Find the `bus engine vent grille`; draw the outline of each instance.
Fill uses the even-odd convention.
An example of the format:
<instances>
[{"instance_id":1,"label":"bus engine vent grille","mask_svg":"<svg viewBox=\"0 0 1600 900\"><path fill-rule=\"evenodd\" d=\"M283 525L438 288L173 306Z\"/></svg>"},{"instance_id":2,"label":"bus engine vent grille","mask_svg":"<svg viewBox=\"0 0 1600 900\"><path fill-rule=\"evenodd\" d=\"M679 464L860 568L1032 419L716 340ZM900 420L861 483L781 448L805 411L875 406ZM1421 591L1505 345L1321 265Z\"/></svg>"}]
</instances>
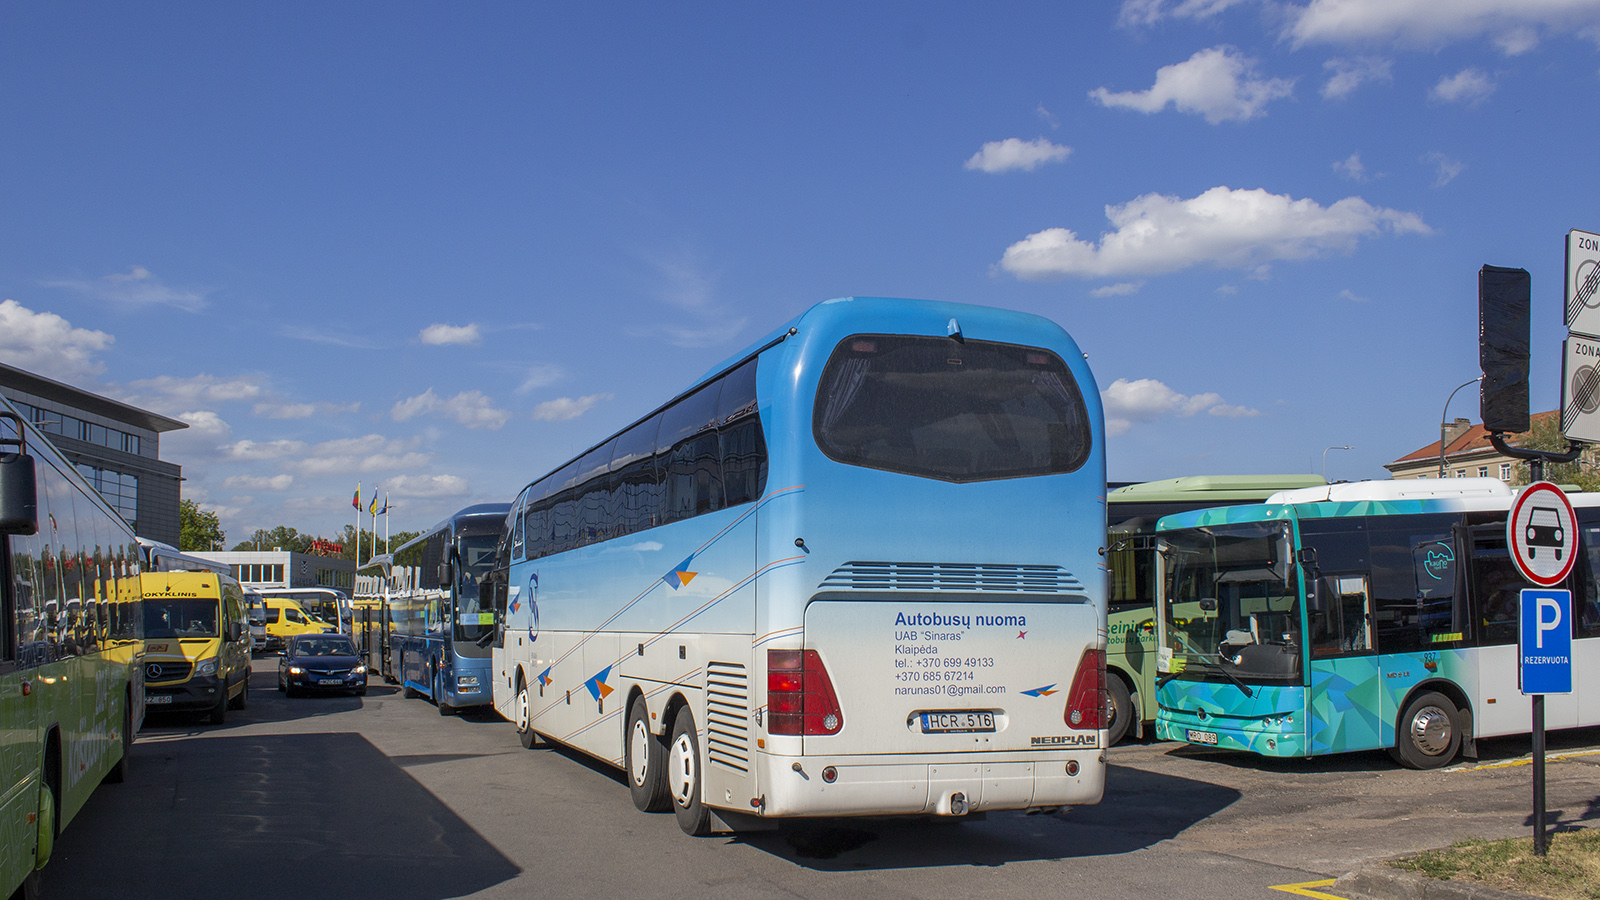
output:
<instances>
[{"instance_id":1,"label":"bus engine vent grille","mask_svg":"<svg viewBox=\"0 0 1600 900\"><path fill-rule=\"evenodd\" d=\"M840 566L822 582L821 589L872 591L933 591L1047 594L1080 594L1084 592L1082 582L1060 566L940 563L851 561Z\"/></svg>"},{"instance_id":2,"label":"bus engine vent grille","mask_svg":"<svg viewBox=\"0 0 1600 900\"><path fill-rule=\"evenodd\" d=\"M749 766L749 691L747 668L742 664L711 661L707 666L707 753L710 763L747 774Z\"/></svg>"}]
</instances>

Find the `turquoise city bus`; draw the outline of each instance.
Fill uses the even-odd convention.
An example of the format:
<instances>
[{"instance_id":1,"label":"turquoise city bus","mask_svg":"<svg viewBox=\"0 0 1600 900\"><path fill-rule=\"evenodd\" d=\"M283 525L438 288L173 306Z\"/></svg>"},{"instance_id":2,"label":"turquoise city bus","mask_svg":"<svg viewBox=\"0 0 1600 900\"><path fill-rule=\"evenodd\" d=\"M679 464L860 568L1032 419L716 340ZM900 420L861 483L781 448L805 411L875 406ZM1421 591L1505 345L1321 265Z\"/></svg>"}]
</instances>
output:
<instances>
[{"instance_id":1,"label":"turquoise city bus","mask_svg":"<svg viewBox=\"0 0 1600 900\"><path fill-rule=\"evenodd\" d=\"M529 746L546 737L621 768L638 809L673 811L688 834L771 827L784 817L970 814L1098 802L1104 786L1104 429L1098 391L1080 350L1061 327L1043 317L977 306L876 298L847 298L821 303L710 372L676 397L524 488L512 506L496 570L495 701Z\"/></svg>"},{"instance_id":2,"label":"turquoise city bus","mask_svg":"<svg viewBox=\"0 0 1600 900\"><path fill-rule=\"evenodd\" d=\"M1109 707L1108 744L1115 745L1130 733L1143 738L1146 725L1156 718L1155 674L1156 522L1163 516L1183 511L1263 501L1278 491L1324 484L1318 475L1264 475L1189 476L1121 486L1107 493L1108 521L1107 563L1111 574L1108 599L1107 695Z\"/></svg>"},{"instance_id":3,"label":"turquoise city bus","mask_svg":"<svg viewBox=\"0 0 1600 900\"><path fill-rule=\"evenodd\" d=\"M99 783L123 781L135 731L143 721L141 549L132 530L46 439L0 398L0 640L0 896L32 896L38 889L38 871L49 860L56 837L83 807Z\"/></svg>"},{"instance_id":4,"label":"turquoise city bus","mask_svg":"<svg viewBox=\"0 0 1600 900\"><path fill-rule=\"evenodd\" d=\"M1476 738L1529 732L1532 707L1517 685L1517 615L1523 582L1506 550L1506 517L1516 494L1495 478L1364 482L1285 491L1262 504L1191 512L1166 517L1158 523L1157 548L1163 571L1157 640L1158 738L1290 758L1383 748L1408 768L1440 768L1462 754L1476 757ZM1573 591L1573 693L1547 697L1545 718L1550 729L1600 724L1600 495L1574 494L1580 554L1563 588Z\"/></svg>"}]
</instances>

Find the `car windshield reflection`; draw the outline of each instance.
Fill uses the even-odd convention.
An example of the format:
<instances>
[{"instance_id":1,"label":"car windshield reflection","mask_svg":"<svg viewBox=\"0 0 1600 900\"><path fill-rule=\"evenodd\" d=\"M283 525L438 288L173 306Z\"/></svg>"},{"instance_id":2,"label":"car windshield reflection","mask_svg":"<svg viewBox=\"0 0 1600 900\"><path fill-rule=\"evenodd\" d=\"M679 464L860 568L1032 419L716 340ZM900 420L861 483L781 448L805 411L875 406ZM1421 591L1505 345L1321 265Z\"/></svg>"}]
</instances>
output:
<instances>
[{"instance_id":1,"label":"car windshield reflection","mask_svg":"<svg viewBox=\"0 0 1600 900\"><path fill-rule=\"evenodd\" d=\"M345 639L319 639L317 640L304 640L296 642L293 655L298 656L352 656L356 654L352 643Z\"/></svg>"}]
</instances>

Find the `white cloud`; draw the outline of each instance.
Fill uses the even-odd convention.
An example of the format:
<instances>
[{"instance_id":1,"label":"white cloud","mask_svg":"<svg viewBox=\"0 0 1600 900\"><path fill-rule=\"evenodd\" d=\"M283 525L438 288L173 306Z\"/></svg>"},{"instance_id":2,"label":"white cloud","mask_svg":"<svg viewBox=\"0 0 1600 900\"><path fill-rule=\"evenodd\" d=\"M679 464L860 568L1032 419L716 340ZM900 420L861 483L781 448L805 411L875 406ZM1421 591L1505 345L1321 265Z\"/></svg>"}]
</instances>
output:
<instances>
[{"instance_id":1,"label":"white cloud","mask_svg":"<svg viewBox=\"0 0 1600 900\"><path fill-rule=\"evenodd\" d=\"M296 440L277 440L262 442L245 439L221 448L224 456L234 461L257 461L277 459L300 454L306 451L307 443Z\"/></svg>"},{"instance_id":2,"label":"white cloud","mask_svg":"<svg viewBox=\"0 0 1600 900\"><path fill-rule=\"evenodd\" d=\"M95 280L73 279L56 279L43 282L46 286L67 289L93 298L135 307L165 305L195 313L207 306L204 294L196 290L170 287L164 284L145 267L135 265L128 273L107 275Z\"/></svg>"},{"instance_id":3,"label":"white cloud","mask_svg":"<svg viewBox=\"0 0 1600 900\"><path fill-rule=\"evenodd\" d=\"M1016 170L1031 171L1044 163L1065 161L1072 151L1071 147L1054 144L1043 136L1033 141L1024 141L1018 138L1009 138L1001 141L987 142L963 166L969 170L978 170L989 173L997 173Z\"/></svg>"},{"instance_id":4,"label":"white cloud","mask_svg":"<svg viewBox=\"0 0 1600 900\"><path fill-rule=\"evenodd\" d=\"M1236 418L1258 416L1258 410L1225 404L1220 395L1213 393L1186 395L1176 392L1162 382L1152 379L1127 380L1118 379L1102 392L1108 434L1113 436L1125 433L1136 423L1146 423L1169 417L1189 417L1204 412L1212 415Z\"/></svg>"},{"instance_id":5,"label":"white cloud","mask_svg":"<svg viewBox=\"0 0 1600 900\"><path fill-rule=\"evenodd\" d=\"M1336 172L1355 182L1364 182L1368 180L1366 169L1358 153L1353 153L1347 158L1333 163L1331 168Z\"/></svg>"},{"instance_id":6,"label":"white cloud","mask_svg":"<svg viewBox=\"0 0 1600 900\"><path fill-rule=\"evenodd\" d=\"M462 392L447 399L440 399L430 387L422 394L397 402L391 410L391 417L396 421L405 421L420 415L439 413L469 429L486 428L497 431L510 419L510 412L493 407L491 399L478 390Z\"/></svg>"},{"instance_id":7,"label":"white cloud","mask_svg":"<svg viewBox=\"0 0 1600 900\"><path fill-rule=\"evenodd\" d=\"M1116 231L1102 235L1098 245L1081 240L1067 228L1052 228L1032 234L1006 249L999 266L1020 279L1039 280L1068 276L1091 277L1144 276L1171 272L1202 264L1226 268L1255 268L1274 260L1297 260L1353 251L1359 239L1382 234L1432 233L1430 228L1414 213L1372 206L1360 197L1347 197L1325 208L1312 200L1268 193L1264 189L1234 190L1220 185L1190 200L1150 193L1120 206L1106 206L1106 214Z\"/></svg>"},{"instance_id":8,"label":"white cloud","mask_svg":"<svg viewBox=\"0 0 1600 900\"><path fill-rule=\"evenodd\" d=\"M232 476L225 479L223 483L224 488L235 489L284 491L293 485L295 478L289 474L281 474L274 476Z\"/></svg>"},{"instance_id":9,"label":"white cloud","mask_svg":"<svg viewBox=\"0 0 1600 900\"><path fill-rule=\"evenodd\" d=\"M471 346L482 342L479 326L475 323L470 323L464 326L456 326L440 323L427 326L420 331L418 338L422 343L432 345L452 345Z\"/></svg>"},{"instance_id":10,"label":"white cloud","mask_svg":"<svg viewBox=\"0 0 1600 900\"><path fill-rule=\"evenodd\" d=\"M376 433L360 437L330 441L311 447L309 456L289 463L306 475L320 475L402 469L417 469L431 462L432 455L415 451L416 440L391 440Z\"/></svg>"},{"instance_id":11,"label":"white cloud","mask_svg":"<svg viewBox=\"0 0 1600 900\"><path fill-rule=\"evenodd\" d=\"M1561 33L1577 33L1600 24L1600 5L1591 0L1450 0L1444 6L1434 0L1312 0L1305 7L1287 6L1289 26L1285 32L1295 46L1310 44L1365 44L1384 43L1433 48L1455 42L1483 37L1491 39L1504 52L1512 55L1530 50L1538 42L1540 29Z\"/></svg>"},{"instance_id":12,"label":"white cloud","mask_svg":"<svg viewBox=\"0 0 1600 900\"><path fill-rule=\"evenodd\" d=\"M215 439L224 439L231 434L231 428L217 413L204 410L180 413L175 417L189 425L185 433L185 437L201 437Z\"/></svg>"},{"instance_id":13,"label":"white cloud","mask_svg":"<svg viewBox=\"0 0 1600 900\"><path fill-rule=\"evenodd\" d=\"M1365 303L1370 302L1370 298L1360 296L1348 289L1344 289L1338 294L1338 298L1359 303Z\"/></svg>"},{"instance_id":14,"label":"white cloud","mask_svg":"<svg viewBox=\"0 0 1600 900\"><path fill-rule=\"evenodd\" d=\"M1090 292L1092 297L1101 298L1115 296L1127 296L1138 292L1143 287L1143 282L1123 282L1095 288Z\"/></svg>"},{"instance_id":15,"label":"white cloud","mask_svg":"<svg viewBox=\"0 0 1600 900\"><path fill-rule=\"evenodd\" d=\"M1442 78L1429 92L1429 98L1438 102L1459 103L1475 105L1484 101L1495 91L1495 85L1489 76L1480 69L1470 67L1454 75Z\"/></svg>"},{"instance_id":16,"label":"white cloud","mask_svg":"<svg viewBox=\"0 0 1600 900\"><path fill-rule=\"evenodd\" d=\"M677 311L671 318L670 324L658 324L633 333L663 338L678 347L695 348L716 346L734 338L745 325L748 318L736 315L716 297L717 275L705 272L691 254L684 252L675 257L659 257L649 260L661 282L657 292L660 300Z\"/></svg>"},{"instance_id":17,"label":"white cloud","mask_svg":"<svg viewBox=\"0 0 1600 900\"><path fill-rule=\"evenodd\" d=\"M1434 151L1422 156L1422 161L1435 167L1436 174L1434 187L1442 187L1450 183L1465 170L1466 166L1463 162L1454 159L1438 151Z\"/></svg>"},{"instance_id":18,"label":"white cloud","mask_svg":"<svg viewBox=\"0 0 1600 900\"><path fill-rule=\"evenodd\" d=\"M1230 296L1237 295L1239 291L1237 286L1230 284L1218 285L1214 292L1220 296Z\"/></svg>"},{"instance_id":19,"label":"white cloud","mask_svg":"<svg viewBox=\"0 0 1600 900\"><path fill-rule=\"evenodd\" d=\"M1292 95L1293 80L1255 78L1256 60L1243 56L1234 48L1224 45L1196 52L1189 60L1159 68L1153 87L1144 91L1112 92L1103 87L1090 91L1089 96L1104 106L1126 108L1150 114L1162 111L1171 103L1179 112L1203 115L1211 125L1227 121L1244 121L1264 115L1267 102Z\"/></svg>"},{"instance_id":20,"label":"white cloud","mask_svg":"<svg viewBox=\"0 0 1600 900\"><path fill-rule=\"evenodd\" d=\"M547 386L560 380L565 374L561 367L553 364L537 364L528 369L523 381L514 392L518 394L524 394L541 387Z\"/></svg>"},{"instance_id":21,"label":"white cloud","mask_svg":"<svg viewBox=\"0 0 1600 900\"><path fill-rule=\"evenodd\" d=\"M359 402L350 404L314 403L292 403L263 402L254 404L252 411L256 417L279 420L304 419L320 414L325 415L336 415L353 414L359 411Z\"/></svg>"},{"instance_id":22,"label":"white cloud","mask_svg":"<svg viewBox=\"0 0 1600 900\"><path fill-rule=\"evenodd\" d=\"M53 313L34 311L11 299L0 301L0 358L8 364L52 379L80 385L91 381L106 368L94 355L110 346L115 338L104 332L74 327L65 319Z\"/></svg>"},{"instance_id":23,"label":"white cloud","mask_svg":"<svg viewBox=\"0 0 1600 900\"><path fill-rule=\"evenodd\" d=\"M1035 114L1053 129L1058 129L1060 125L1058 118L1041 103L1036 106Z\"/></svg>"},{"instance_id":24,"label":"white cloud","mask_svg":"<svg viewBox=\"0 0 1600 900\"><path fill-rule=\"evenodd\" d=\"M1392 61L1381 57L1363 56L1351 58L1335 58L1324 62L1324 70L1330 74L1321 91L1321 96L1329 100L1343 99L1364 84L1374 82L1392 82Z\"/></svg>"},{"instance_id":25,"label":"white cloud","mask_svg":"<svg viewBox=\"0 0 1600 900\"><path fill-rule=\"evenodd\" d=\"M467 494L470 490L468 483L463 477L452 475L402 475L387 479L380 483L379 487L386 492L401 497L424 498L458 496Z\"/></svg>"},{"instance_id":26,"label":"white cloud","mask_svg":"<svg viewBox=\"0 0 1600 900\"><path fill-rule=\"evenodd\" d=\"M188 377L162 376L130 382L123 386L124 394L130 402L164 412L179 408L203 404L207 405L254 400L263 393L262 376L219 377L203 373Z\"/></svg>"},{"instance_id":27,"label":"white cloud","mask_svg":"<svg viewBox=\"0 0 1600 900\"><path fill-rule=\"evenodd\" d=\"M295 325L283 325L278 330L281 335L293 339L354 349L380 349L381 345L365 338L350 336L350 329L341 329L331 326L311 327Z\"/></svg>"},{"instance_id":28,"label":"white cloud","mask_svg":"<svg viewBox=\"0 0 1600 900\"><path fill-rule=\"evenodd\" d=\"M1241 3L1245 0L1124 0L1119 13L1118 24L1127 27L1152 25L1166 18L1204 19L1218 14L1230 7Z\"/></svg>"},{"instance_id":29,"label":"white cloud","mask_svg":"<svg viewBox=\"0 0 1600 900\"><path fill-rule=\"evenodd\" d=\"M564 421L579 417L602 401L611 399L613 395L608 393L589 395L575 399L564 397L538 404L533 411L532 418L536 420L549 421Z\"/></svg>"}]
</instances>

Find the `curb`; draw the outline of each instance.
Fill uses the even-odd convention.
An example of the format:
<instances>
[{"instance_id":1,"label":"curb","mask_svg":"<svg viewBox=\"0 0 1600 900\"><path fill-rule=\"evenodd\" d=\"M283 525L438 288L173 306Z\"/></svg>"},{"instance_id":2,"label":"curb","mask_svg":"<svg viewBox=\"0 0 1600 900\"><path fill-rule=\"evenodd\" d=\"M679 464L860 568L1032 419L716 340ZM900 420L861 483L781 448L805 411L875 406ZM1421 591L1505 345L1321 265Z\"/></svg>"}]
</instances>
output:
<instances>
[{"instance_id":1,"label":"curb","mask_svg":"<svg viewBox=\"0 0 1600 900\"><path fill-rule=\"evenodd\" d=\"M1370 862L1339 878L1327 890L1342 893L1361 900L1545 900L1531 895L1503 890L1461 881L1431 879L1419 874L1391 867L1384 861Z\"/></svg>"}]
</instances>

